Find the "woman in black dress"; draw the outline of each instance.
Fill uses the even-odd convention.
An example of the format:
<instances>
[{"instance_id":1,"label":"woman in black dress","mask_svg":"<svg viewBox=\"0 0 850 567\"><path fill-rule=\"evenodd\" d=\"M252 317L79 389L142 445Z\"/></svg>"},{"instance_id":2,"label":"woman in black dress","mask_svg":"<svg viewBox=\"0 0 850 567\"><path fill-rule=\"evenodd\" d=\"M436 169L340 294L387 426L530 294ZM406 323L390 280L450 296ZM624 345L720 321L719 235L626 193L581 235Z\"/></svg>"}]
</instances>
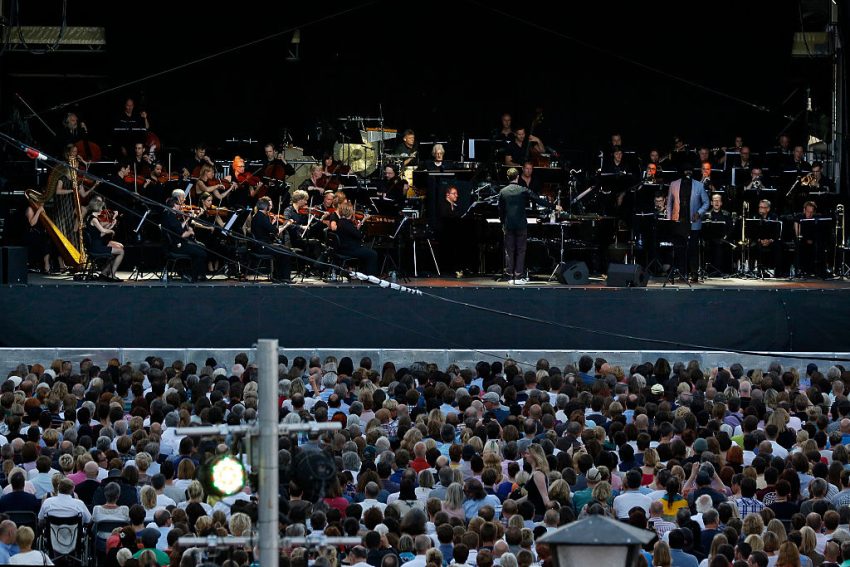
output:
<instances>
[{"instance_id":1,"label":"woman in black dress","mask_svg":"<svg viewBox=\"0 0 850 567\"><path fill-rule=\"evenodd\" d=\"M94 196L88 205L84 217L84 228L87 238L87 252L94 254L111 253L113 257L112 261L104 267L100 274L100 278L105 281L118 282L122 281L115 275L124 257L124 245L113 240L115 233L114 228L118 220L114 218L107 219L102 213L104 209L104 202L102 197Z\"/></svg>"}]
</instances>

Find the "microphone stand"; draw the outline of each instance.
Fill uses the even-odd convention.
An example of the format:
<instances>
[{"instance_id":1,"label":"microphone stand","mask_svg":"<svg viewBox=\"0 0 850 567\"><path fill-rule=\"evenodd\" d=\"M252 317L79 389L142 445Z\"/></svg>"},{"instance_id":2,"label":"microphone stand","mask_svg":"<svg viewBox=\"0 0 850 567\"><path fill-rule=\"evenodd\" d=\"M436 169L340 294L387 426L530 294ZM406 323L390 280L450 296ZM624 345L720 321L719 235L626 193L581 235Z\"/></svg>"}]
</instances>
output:
<instances>
[{"instance_id":1,"label":"microphone stand","mask_svg":"<svg viewBox=\"0 0 850 567\"><path fill-rule=\"evenodd\" d=\"M49 132L53 137L57 136L56 132L48 125L45 121L23 98L19 93L15 93L15 97L28 109L32 116L36 117Z\"/></svg>"}]
</instances>

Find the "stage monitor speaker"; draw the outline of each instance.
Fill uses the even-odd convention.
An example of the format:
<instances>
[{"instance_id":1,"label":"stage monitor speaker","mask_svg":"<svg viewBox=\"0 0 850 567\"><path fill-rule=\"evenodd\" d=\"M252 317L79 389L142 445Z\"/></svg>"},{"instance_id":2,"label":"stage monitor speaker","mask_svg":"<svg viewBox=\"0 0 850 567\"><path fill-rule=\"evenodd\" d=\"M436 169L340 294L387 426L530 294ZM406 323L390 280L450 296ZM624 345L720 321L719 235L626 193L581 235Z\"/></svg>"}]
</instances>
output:
<instances>
[{"instance_id":1,"label":"stage monitor speaker","mask_svg":"<svg viewBox=\"0 0 850 567\"><path fill-rule=\"evenodd\" d=\"M28 258L28 251L26 247L3 247L2 252L2 263L0 266L0 280L4 284L27 284L28 280L27 264Z\"/></svg>"},{"instance_id":2,"label":"stage monitor speaker","mask_svg":"<svg viewBox=\"0 0 850 567\"><path fill-rule=\"evenodd\" d=\"M589 283L589 271L585 262L579 261L572 261L568 262L563 262L559 264L556 274L558 281L563 284L570 285L585 285Z\"/></svg>"},{"instance_id":3,"label":"stage monitor speaker","mask_svg":"<svg viewBox=\"0 0 850 567\"><path fill-rule=\"evenodd\" d=\"M635 264L620 264L610 263L606 283L607 287L646 287L647 283L647 276L642 266Z\"/></svg>"}]
</instances>

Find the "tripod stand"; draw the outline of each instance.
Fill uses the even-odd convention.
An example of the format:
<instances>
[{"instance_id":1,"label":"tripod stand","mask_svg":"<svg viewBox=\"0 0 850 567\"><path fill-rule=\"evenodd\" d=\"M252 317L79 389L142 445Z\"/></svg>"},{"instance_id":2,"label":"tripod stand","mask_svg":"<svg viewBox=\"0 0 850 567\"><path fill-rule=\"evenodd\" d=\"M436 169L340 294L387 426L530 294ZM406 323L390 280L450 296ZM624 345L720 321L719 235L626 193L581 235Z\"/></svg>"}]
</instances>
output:
<instances>
[{"instance_id":1,"label":"tripod stand","mask_svg":"<svg viewBox=\"0 0 850 567\"><path fill-rule=\"evenodd\" d=\"M681 230L678 226L678 221L663 219L658 219L656 225L656 234L658 234L659 248L669 248L671 252L670 266L665 275L665 280L662 287L666 287L668 283L674 284L677 278L681 279L690 287L692 287L687 277L678 267L677 247L687 258L688 245L690 236L690 227L688 224L688 234L681 234L676 230ZM680 250L684 247L684 251Z\"/></svg>"}]
</instances>

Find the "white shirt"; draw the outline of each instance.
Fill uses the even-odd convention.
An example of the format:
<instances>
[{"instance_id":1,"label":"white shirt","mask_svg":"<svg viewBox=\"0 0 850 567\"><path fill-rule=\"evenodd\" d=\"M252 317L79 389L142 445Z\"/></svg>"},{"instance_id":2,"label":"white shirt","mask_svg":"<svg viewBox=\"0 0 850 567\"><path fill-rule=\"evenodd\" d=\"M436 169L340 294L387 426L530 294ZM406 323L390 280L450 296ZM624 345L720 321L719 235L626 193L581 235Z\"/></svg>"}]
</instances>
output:
<instances>
[{"instance_id":1,"label":"white shirt","mask_svg":"<svg viewBox=\"0 0 850 567\"><path fill-rule=\"evenodd\" d=\"M176 502L171 498L164 494L157 494L157 507L162 507L164 508L170 506L176 506Z\"/></svg>"},{"instance_id":2,"label":"white shirt","mask_svg":"<svg viewBox=\"0 0 850 567\"><path fill-rule=\"evenodd\" d=\"M772 446L772 455L780 457L784 459L788 457L788 451L774 440L768 440Z\"/></svg>"},{"instance_id":3,"label":"white shirt","mask_svg":"<svg viewBox=\"0 0 850 567\"><path fill-rule=\"evenodd\" d=\"M41 551L35 550L23 553L19 553L11 557L9 561L10 564L27 565L53 565L52 561Z\"/></svg>"},{"instance_id":4,"label":"white shirt","mask_svg":"<svg viewBox=\"0 0 850 567\"><path fill-rule=\"evenodd\" d=\"M622 493L613 499L613 508L618 519L628 519L630 510L634 507L641 507L645 512L647 516L650 505L653 501L650 497L639 492L630 490Z\"/></svg>"},{"instance_id":5,"label":"white shirt","mask_svg":"<svg viewBox=\"0 0 850 567\"><path fill-rule=\"evenodd\" d=\"M382 503L375 499L365 499L360 503L363 515L369 509L374 508L378 508L381 512L383 514L387 506L387 504Z\"/></svg>"},{"instance_id":6,"label":"white shirt","mask_svg":"<svg viewBox=\"0 0 850 567\"><path fill-rule=\"evenodd\" d=\"M80 500L76 499L69 495L65 494L57 494L59 495L47 498L43 503L39 512L38 519L44 519L47 515L66 518L81 515L84 524L91 522L91 514L85 504Z\"/></svg>"},{"instance_id":7,"label":"white shirt","mask_svg":"<svg viewBox=\"0 0 850 567\"><path fill-rule=\"evenodd\" d=\"M426 555L417 555L414 559L409 561L402 564L401 567L426 567Z\"/></svg>"}]
</instances>

